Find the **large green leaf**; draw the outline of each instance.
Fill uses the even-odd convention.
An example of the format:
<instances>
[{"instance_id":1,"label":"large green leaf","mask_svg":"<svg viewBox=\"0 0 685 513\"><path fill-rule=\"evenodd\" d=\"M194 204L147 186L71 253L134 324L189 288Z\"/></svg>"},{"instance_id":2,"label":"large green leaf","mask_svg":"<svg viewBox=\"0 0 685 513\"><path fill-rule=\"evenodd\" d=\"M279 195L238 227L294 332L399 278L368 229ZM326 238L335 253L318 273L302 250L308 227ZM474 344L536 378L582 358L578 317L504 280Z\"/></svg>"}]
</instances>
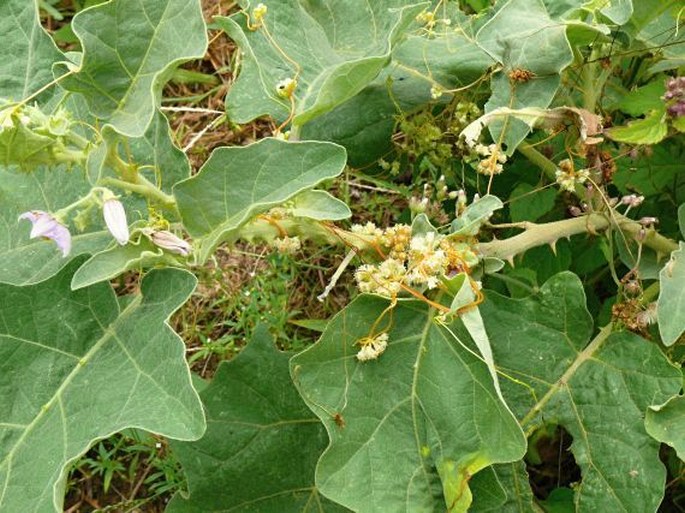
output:
<instances>
[{"instance_id":1,"label":"large green leaf","mask_svg":"<svg viewBox=\"0 0 685 513\"><path fill-rule=\"evenodd\" d=\"M631 121L625 126L620 126L609 129L605 132L608 137L616 141L634 144L656 144L663 140L668 134L668 127L665 121L665 108L661 108L653 111L642 119Z\"/></svg>"},{"instance_id":2,"label":"large green leaf","mask_svg":"<svg viewBox=\"0 0 685 513\"><path fill-rule=\"evenodd\" d=\"M294 92L296 111L294 124L300 125L331 110L356 94L373 81L388 62L393 46L413 18L427 4L413 5L406 0L379 0L372 2L363 0L337 1L273 0L262 2L268 9L261 27L252 30L248 29L246 13L240 13L228 18L217 18L217 22L242 49L243 60L240 74L227 96L227 113L233 121L241 123L266 115L283 120L289 115L290 102L278 95L277 85L281 80L297 78L298 85ZM247 8L248 2L243 0L240 5ZM248 11L255 6L251 2Z\"/></svg>"},{"instance_id":3,"label":"large green leaf","mask_svg":"<svg viewBox=\"0 0 685 513\"><path fill-rule=\"evenodd\" d=\"M196 284L195 278L185 271L165 270L151 272L142 282L142 293L121 312L111 286L104 284L73 292L70 288L71 275L79 263L75 262L55 277L38 285L23 287L0 285L0 436L0 511L45 513L61 511L67 465L85 451L95 440L127 427L135 427L181 439L196 439L203 434L205 423L199 398L192 387L182 342L166 323L168 316L187 299Z\"/></svg>"},{"instance_id":4,"label":"large green leaf","mask_svg":"<svg viewBox=\"0 0 685 513\"><path fill-rule=\"evenodd\" d=\"M571 449L582 472L582 479L575 489L576 512L614 511L655 511L663 495L666 471L659 459L659 446L644 430L644 415L649 405L662 403L679 391L682 384L681 372L670 363L656 345L628 332L611 333L610 327L605 328L588 344L592 329L591 318L585 307L585 298L581 281L570 273L561 273L549 280L536 296L520 300L509 299L491 292L481 308L497 364L502 370L530 387L502 380L505 398L527 428L546 422L561 424L573 437Z\"/></svg>"},{"instance_id":5,"label":"large green leaf","mask_svg":"<svg viewBox=\"0 0 685 513\"><path fill-rule=\"evenodd\" d=\"M0 33L3 37L3 42L0 48L0 97L15 101L20 101L27 98L53 80L52 65L63 57L50 36L42 28L38 19L37 2L33 0L3 0L0 4Z\"/></svg>"},{"instance_id":6,"label":"large green leaf","mask_svg":"<svg viewBox=\"0 0 685 513\"><path fill-rule=\"evenodd\" d=\"M221 512L250 513L343 512L348 510L320 496L314 484L314 467L326 444L325 429L298 395L288 372L288 354L277 350L266 328L262 326L257 328L253 339L236 359L221 364L212 382L201 394L207 413L208 430L200 441L172 443L172 447L182 464L189 483L190 496L186 499L177 494L167 509L167 513L217 513Z\"/></svg>"},{"instance_id":7,"label":"large green leaf","mask_svg":"<svg viewBox=\"0 0 685 513\"><path fill-rule=\"evenodd\" d=\"M474 505L470 513L484 513L492 511L499 513L541 513L543 510L536 505L532 491L529 484L529 480L524 461L518 461L513 463L493 465L492 469L499 487L505 490L505 500L495 508L491 508L483 507L478 501L478 495L475 496ZM473 480L479 479L480 474L477 474Z\"/></svg>"},{"instance_id":8,"label":"large green leaf","mask_svg":"<svg viewBox=\"0 0 685 513\"><path fill-rule=\"evenodd\" d=\"M660 288L657 311L659 330L663 343L667 346L674 344L680 337L685 330L685 242L679 242L679 249L672 253L670 259L659 273L659 280Z\"/></svg>"},{"instance_id":9,"label":"large green leaf","mask_svg":"<svg viewBox=\"0 0 685 513\"><path fill-rule=\"evenodd\" d=\"M393 145L391 139L396 123L396 117L399 113L397 108L407 111L430 101L430 89L425 79L418 78L408 71L393 67L392 72L387 67L376 80L359 93L330 112L311 121L302 128L302 139L328 140L343 145L347 151L350 166L362 167L370 164L392 151Z\"/></svg>"},{"instance_id":10,"label":"large green leaf","mask_svg":"<svg viewBox=\"0 0 685 513\"><path fill-rule=\"evenodd\" d=\"M667 444L675 449L680 459L685 461L685 396L679 395L673 397L663 405L655 406L650 407L647 411L645 421L645 426L648 433L658 441Z\"/></svg>"},{"instance_id":11,"label":"large green leaf","mask_svg":"<svg viewBox=\"0 0 685 513\"><path fill-rule=\"evenodd\" d=\"M465 86L477 80L493 63L493 59L474 42L473 37L464 32L449 29L437 30L429 37L416 33L410 33L394 47L392 61L376 80L355 96L326 114L313 120L303 127L302 136L335 142L347 147L350 165L361 167L373 162L392 150L391 138L399 109L405 112L432 101L430 88L435 85L444 90ZM470 30L462 14L451 19L453 26L458 24L461 30Z\"/></svg>"},{"instance_id":12,"label":"large green leaf","mask_svg":"<svg viewBox=\"0 0 685 513\"><path fill-rule=\"evenodd\" d=\"M50 164L54 162L54 157L49 150L56 145L56 140L50 137L38 134L34 132L22 124L20 120L14 116L9 117L13 126L0 129L0 165L8 167L14 165L20 166L24 170L29 171L42 164Z\"/></svg>"},{"instance_id":13,"label":"large green leaf","mask_svg":"<svg viewBox=\"0 0 685 513\"><path fill-rule=\"evenodd\" d=\"M559 88L561 71L572 62L573 56L566 34L566 25L550 17L542 0L509 0L477 33L475 41L497 61L504 65L503 71L493 76L491 83L492 95L485 107L486 113L501 107L516 109L531 107L547 108ZM494 141L502 140L510 154L529 132L529 126L518 118L507 117L502 121L496 121L489 126ZM508 74L515 69L527 70L535 74L529 81L518 82L509 78Z\"/></svg>"},{"instance_id":14,"label":"large green leaf","mask_svg":"<svg viewBox=\"0 0 685 513\"><path fill-rule=\"evenodd\" d=\"M142 136L152 120L168 71L183 61L204 56L207 43L206 31L199 0L119 0L98 5L82 11L73 18L72 27L83 47L83 55L79 70L61 83L68 90L81 93L85 98L93 115L108 123L119 133L132 137Z\"/></svg>"},{"instance_id":15,"label":"large green leaf","mask_svg":"<svg viewBox=\"0 0 685 513\"><path fill-rule=\"evenodd\" d=\"M81 169L66 170L63 166L52 168L43 167L29 174L20 172L15 169L0 168L0 282L21 285L37 283L52 276L68 263L69 259L85 253L92 253L103 249L113 241L111 235L101 228L83 233L73 233L73 245L69 258L64 258L52 241L39 239L29 239L30 225L29 221L18 221L19 214L31 210L55 211L69 204L88 192L89 187Z\"/></svg>"},{"instance_id":16,"label":"large green leaf","mask_svg":"<svg viewBox=\"0 0 685 513\"><path fill-rule=\"evenodd\" d=\"M105 250L96 253L90 258L74 273L71 285L74 291L103 281L110 280L128 270L140 270L158 265L173 266L176 262L174 256L164 252L145 237L141 237L138 241L129 243L123 246L116 244Z\"/></svg>"},{"instance_id":17,"label":"large green leaf","mask_svg":"<svg viewBox=\"0 0 685 513\"><path fill-rule=\"evenodd\" d=\"M455 16L452 21L452 25L458 25L458 30L450 29L438 30L429 37L419 34L409 34L397 47L393 53L393 59L399 70L405 70L422 77L425 82L425 88L427 93L435 82L445 90L466 86L474 82L486 72L496 61L488 52L477 43L467 20Z\"/></svg>"},{"instance_id":18,"label":"large green leaf","mask_svg":"<svg viewBox=\"0 0 685 513\"><path fill-rule=\"evenodd\" d=\"M512 461L522 458L526 443L517 422L499 398L486 364L475 355L477 350L461 327L459 337L470 346L469 351L435 320L436 312L418 301L402 301L389 316L372 327L388 304L387 300L363 294L332 320L318 343L291 360L291 373L306 402L323 421L328 431L330 444L317 465L317 485L324 495L358 512L405 511L415 513L440 511L463 512L471 504L470 477L492 463ZM357 342L375 329L383 329L391 322L388 347L376 361L359 362L356 358Z\"/></svg>"},{"instance_id":19,"label":"large green leaf","mask_svg":"<svg viewBox=\"0 0 685 513\"><path fill-rule=\"evenodd\" d=\"M649 196L666 193L674 201L678 203L685 202L685 176L682 172L682 163L685 158L685 146L676 142L671 143L667 140L653 147L653 151L639 156L637 160L627 159L620 159L616 161L618 169L614 177L613 182L623 194L637 193L645 196Z\"/></svg>"},{"instance_id":20,"label":"large green leaf","mask_svg":"<svg viewBox=\"0 0 685 513\"><path fill-rule=\"evenodd\" d=\"M223 147L216 149L202 167L198 174L177 184L173 189L185 227L196 240L194 246L198 261L203 262L220 242L232 236L238 228L253 216L285 201L327 179L333 178L342 172L346 158L345 149L333 143L317 142L286 142L269 137L246 147Z\"/></svg>"},{"instance_id":21,"label":"large green leaf","mask_svg":"<svg viewBox=\"0 0 685 513\"><path fill-rule=\"evenodd\" d=\"M290 202L288 210L290 214L296 217L302 217L319 220L333 220L337 221L349 218L351 216L351 212L347 204L329 194L328 192L320 190L308 190L299 194Z\"/></svg>"}]
</instances>

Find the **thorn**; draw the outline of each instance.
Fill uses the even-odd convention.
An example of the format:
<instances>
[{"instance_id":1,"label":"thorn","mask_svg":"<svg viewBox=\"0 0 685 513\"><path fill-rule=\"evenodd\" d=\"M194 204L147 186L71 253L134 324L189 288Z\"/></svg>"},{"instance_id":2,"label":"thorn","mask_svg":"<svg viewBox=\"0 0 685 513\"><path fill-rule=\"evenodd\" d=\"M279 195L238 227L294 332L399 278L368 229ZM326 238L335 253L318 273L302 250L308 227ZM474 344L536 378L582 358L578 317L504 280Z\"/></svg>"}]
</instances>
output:
<instances>
[{"instance_id":1,"label":"thorn","mask_svg":"<svg viewBox=\"0 0 685 513\"><path fill-rule=\"evenodd\" d=\"M550 241L549 245L554 255L557 256L556 242L558 242L555 240L551 242Z\"/></svg>"},{"instance_id":2,"label":"thorn","mask_svg":"<svg viewBox=\"0 0 685 513\"><path fill-rule=\"evenodd\" d=\"M510 265L513 269L515 267L514 258L513 254L512 256L511 254L506 260Z\"/></svg>"}]
</instances>

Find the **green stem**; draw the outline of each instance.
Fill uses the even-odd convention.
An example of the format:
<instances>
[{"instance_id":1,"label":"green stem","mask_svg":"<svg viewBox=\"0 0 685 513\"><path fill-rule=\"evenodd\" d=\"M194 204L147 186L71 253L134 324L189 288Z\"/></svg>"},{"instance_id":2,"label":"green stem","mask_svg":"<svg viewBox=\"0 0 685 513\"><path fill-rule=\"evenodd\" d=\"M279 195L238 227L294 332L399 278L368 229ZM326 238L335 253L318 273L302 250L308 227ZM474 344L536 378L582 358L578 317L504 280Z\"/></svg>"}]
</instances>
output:
<instances>
[{"instance_id":1,"label":"green stem","mask_svg":"<svg viewBox=\"0 0 685 513\"><path fill-rule=\"evenodd\" d=\"M551 182L556 182L556 177L557 165L546 157L531 145L523 141L517 148L517 151L523 155L532 163L541 169Z\"/></svg>"},{"instance_id":2,"label":"green stem","mask_svg":"<svg viewBox=\"0 0 685 513\"><path fill-rule=\"evenodd\" d=\"M101 188L97 187L92 188L87 195L53 213L54 217L59 220L63 220L66 219L67 214L73 210L88 204L93 204L95 195L100 192Z\"/></svg>"},{"instance_id":3,"label":"green stem","mask_svg":"<svg viewBox=\"0 0 685 513\"><path fill-rule=\"evenodd\" d=\"M92 144L89 140L77 134L72 131L71 130L67 136L67 138L71 144L82 150L87 148Z\"/></svg>"},{"instance_id":4,"label":"green stem","mask_svg":"<svg viewBox=\"0 0 685 513\"><path fill-rule=\"evenodd\" d=\"M658 297L660 289L660 281L656 281L650 285L647 289L645 289L640 300L643 305L647 305L653 301Z\"/></svg>"},{"instance_id":5,"label":"green stem","mask_svg":"<svg viewBox=\"0 0 685 513\"><path fill-rule=\"evenodd\" d=\"M612 226L612 221L617 223L619 228L628 236L636 239L644 228L637 222L616 214L612 220L600 214L595 213L565 220L541 224L530 223L525 231L511 238L482 243L478 247L483 256L498 258L512 262L513 257L535 247L547 244L553 245L559 239L582 233L591 233L603 231ZM659 234L653 230L645 232L643 244L661 254L669 254L678 248L677 243Z\"/></svg>"},{"instance_id":6,"label":"green stem","mask_svg":"<svg viewBox=\"0 0 685 513\"><path fill-rule=\"evenodd\" d=\"M159 189L145 178L141 176L138 176L135 183L111 177L106 177L100 180L99 184L105 186L109 186L136 193L159 203L164 207L176 211L178 214L175 198L171 195L165 193Z\"/></svg>"},{"instance_id":7,"label":"green stem","mask_svg":"<svg viewBox=\"0 0 685 513\"><path fill-rule=\"evenodd\" d=\"M79 151L71 150L67 148L62 148L56 149L52 152L52 157L56 163L70 164L82 164L86 159L86 155L83 151Z\"/></svg>"},{"instance_id":8,"label":"green stem","mask_svg":"<svg viewBox=\"0 0 685 513\"><path fill-rule=\"evenodd\" d=\"M134 164L130 164L122 160L116 150L116 145L112 145L108 151L107 162L119 172L121 178L105 177L99 181L99 185L116 187L120 189L136 193L158 203L164 208L171 210L180 217L174 196L165 193L139 173L140 166Z\"/></svg>"},{"instance_id":9,"label":"green stem","mask_svg":"<svg viewBox=\"0 0 685 513\"><path fill-rule=\"evenodd\" d=\"M596 337L587 346L582 352L580 352L574 361L564 373L547 392L533 407L525 416L520 423L522 428L534 421L545 406L554 396L561 389L569 385L568 383L577 371L586 361L591 359L610 335L613 327L609 324L600 330Z\"/></svg>"}]
</instances>

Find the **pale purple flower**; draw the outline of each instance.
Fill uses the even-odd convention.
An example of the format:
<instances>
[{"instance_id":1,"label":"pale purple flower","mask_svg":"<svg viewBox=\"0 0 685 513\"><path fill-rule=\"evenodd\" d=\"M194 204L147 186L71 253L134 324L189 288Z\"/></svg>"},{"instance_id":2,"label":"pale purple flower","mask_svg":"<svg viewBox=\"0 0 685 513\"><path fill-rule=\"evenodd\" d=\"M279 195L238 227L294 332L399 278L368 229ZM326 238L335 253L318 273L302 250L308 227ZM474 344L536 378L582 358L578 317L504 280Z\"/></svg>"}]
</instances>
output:
<instances>
[{"instance_id":1,"label":"pale purple flower","mask_svg":"<svg viewBox=\"0 0 685 513\"><path fill-rule=\"evenodd\" d=\"M165 230L153 231L150 234L150 238L153 243L159 247L173 253L179 254L183 256L188 256L192 250L191 246L188 242Z\"/></svg>"},{"instance_id":2,"label":"pale purple flower","mask_svg":"<svg viewBox=\"0 0 685 513\"><path fill-rule=\"evenodd\" d=\"M30 220L33 224L30 234L31 239L39 237L53 240L62 252L64 258L70 253L71 247L71 235L67 227L58 222L52 215L46 212L38 210L33 210L24 213L19 216L19 220L26 219Z\"/></svg>"},{"instance_id":3,"label":"pale purple flower","mask_svg":"<svg viewBox=\"0 0 685 513\"><path fill-rule=\"evenodd\" d=\"M129 239L129 230L125 211L121 202L115 198L107 199L103 204L103 214L106 225L110 233L120 245L126 245Z\"/></svg>"}]
</instances>

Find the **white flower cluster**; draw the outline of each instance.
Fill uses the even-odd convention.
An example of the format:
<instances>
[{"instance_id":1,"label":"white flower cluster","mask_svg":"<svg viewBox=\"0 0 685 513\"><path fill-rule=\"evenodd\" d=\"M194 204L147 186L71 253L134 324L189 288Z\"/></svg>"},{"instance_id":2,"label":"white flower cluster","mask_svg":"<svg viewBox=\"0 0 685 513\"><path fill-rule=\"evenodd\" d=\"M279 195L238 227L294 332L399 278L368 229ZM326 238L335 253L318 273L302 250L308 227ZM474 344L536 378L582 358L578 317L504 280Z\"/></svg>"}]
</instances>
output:
<instances>
[{"instance_id":1,"label":"white flower cluster","mask_svg":"<svg viewBox=\"0 0 685 513\"><path fill-rule=\"evenodd\" d=\"M272 241L272 245L278 252L286 254L293 254L301 249L301 240L296 236L292 237L286 236L281 238L277 238Z\"/></svg>"},{"instance_id":2,"label":"white flower cluster","mask_svg":"<svg viewBox=\"0 0 685 513\"><path fill-rule=\"evenodd\" d=\"M507 162L507 155L495 144L491 144L487 146L479 143L475 146L474 150L479 156L483 157L479 162L477 168L477 172L488 176L496 174L500 174L503 170L503 164Z\"/></svg>"},{"instance_id":3,"label":"white flower cluster","mask_svg":"<svg viewBox=\"0 0 685 513\"><path fill-rule=\"evenodd\" d=\"M386 350L388 343L388 333L382 333L374 337L366 337L357 342L361 347L356 356L359 361L367 361L376 359Z\"/></svg>"},{"instance_id":4,"label":"white flower cluster","mask_svg":"<svg viewBox=\"0 0 685 513\"><path fill-rule=\"evenodd\" d=\"M383 248L385 259L377 264L363 264L356 270L355 277L359 290L364 293L375 293L393 299L407 286L432 289L439 285L441 277L454 272L463 272L478 263L478 257L467 243L453 241L442 235L432 232L421 235L411 236L411 227L401 224L380 231L372 222L363 226L359 225L354 229L357 233L374 236L374 242Z\"/></svg>"},{"instance_id":5,"label":"white flower cluster","mask_svg":"<svg viewBox=\"0 0 685 513\"><path fill-rule=\"evenodd\" d=\"M423 236L412 237L410 245L407 281L413 285L426 285L428 289L432 289L438 286L440 276L444 274L447 268L448 260L445 250L439 248L443 237L437 236L434 232L430 232Z\"/></svg>"},{"instance_id":6,"label":"white flower cluster","mask_svg":"<svg viewBox=\"0 0 685 513\"><path fill-rule=\"evenodd\" d=\"M364 264L357 269L355 276L359 290L363 293L374 293L388 297L394 297L402 290L402 284L405 280L406 270L402 262L392 258L390 258L377 265L371 264Z\"/></svg>"},{"instance_id":7,"label":"white flower cluster","mask_svg":"<svg viewBox=\"0 0 685 513\"><path fill-rule=\"evenodd\" d=\"M444 93L444 90L438 85L433 85L430 90L430 94L432 99L435 100L439 99Z\"/></svg>"},{"instance_id":8,"label":"white flower cluster","mask_svg":"<svg viewBox=\"0 0 685 513\"><path fill-rule=\"evenodd\" d=\"M557 169L555 173L557 183L562 190L573 192L575 188L576 184L582 184L590 178L589 170L583 169L576 171L572 169L567 170L561 169Z\"/></svg>"},{"instance_id":9,"label":"white flower cluster","mask_svg":"<svg viewBox=\"0 0 685 513\"><path fill-rule=\"evenodd\" d=\"M365 224L353 224L351 227L351 231L354 233L366 236L371 236L378 241L382 237L383 231L379 228L372 222L368 222Z\"/></svg>"}]
</instances>

